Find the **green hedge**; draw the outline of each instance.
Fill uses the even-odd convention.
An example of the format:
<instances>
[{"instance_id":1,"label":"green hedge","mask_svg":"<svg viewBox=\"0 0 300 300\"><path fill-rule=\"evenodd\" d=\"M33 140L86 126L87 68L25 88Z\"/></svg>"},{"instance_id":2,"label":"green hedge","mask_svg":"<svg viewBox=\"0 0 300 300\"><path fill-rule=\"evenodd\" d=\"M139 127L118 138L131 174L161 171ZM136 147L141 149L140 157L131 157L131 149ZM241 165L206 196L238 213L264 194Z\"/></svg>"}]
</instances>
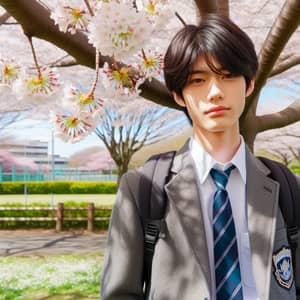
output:
<instances>
[{"instance_id":1,"label":"green hedge","mask_svg":"<svg viewBox=\"0 0 300 300\"><path fill-rule=\"evenodd\" d=\"M55 229L56 225L56 221L0 221L0 229L31 229L36 228L51 229ZM0 217L56 217L56 211L26 211L0 211ZM87 229L87 221L63 221L63 230L78 228ZM85 211L65 211L64 214L65 217L87 217L87 210ZM94 221L94 229L103 230L108 230L109 221ZM70 207L83 207L87 208L88 203L84 202L80 203L71 201L63 203L65 208ZM111 211L99 211L95 210L95 217L110 217ZM26 206L19 203L13 203L11 204L6 204L0 206L2 207L26 207ZM42 203L33 203L35 204L27 205L27 207L47 207L49 206Z\"/></svg>"},{"instance_id":2,"label":"green hedge","mask_svg":"<svg viewBox=\"0 0 300 300\"><path fill-rule=\"evenodd\" d=\"M60 182L26 182L27 190L27 194L51 194L49 193L58 194L115 194L117 190L117 184L114 182L81 182L65 181ZM2 182L0 185L0 194L24 194L24 182Z\"/></svg>"},{"instance_id":3,"label":"green hedge","mask_svg":"<svg viewBox=\"0 0 300 300\"><path fill-rule=\"evenodd\" d=\"M300 166L292 166L291 168L292 172L296 174L300 174Z\"/></svg>"}]
</instances>

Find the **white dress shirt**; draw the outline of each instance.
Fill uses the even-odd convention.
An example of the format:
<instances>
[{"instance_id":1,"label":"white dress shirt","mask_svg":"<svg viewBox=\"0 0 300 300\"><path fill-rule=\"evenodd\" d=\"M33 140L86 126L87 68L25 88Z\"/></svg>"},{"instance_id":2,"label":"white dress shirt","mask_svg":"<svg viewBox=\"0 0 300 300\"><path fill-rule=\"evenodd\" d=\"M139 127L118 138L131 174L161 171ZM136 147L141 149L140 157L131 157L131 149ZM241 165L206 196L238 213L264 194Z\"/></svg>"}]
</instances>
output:
<instances>
[{"instance_id":1,"label":"white dress shirt","mask_svg":"<svg viewBox=\"0 0 300 300\"><path fill-rule=\"evenodd\" d=\"M236 230L239 258L241 273L244 300L258 300L253 274L251 259L247 220L246 205L246 153L244 139L241 136L241 142L239 147L232 160L226 163L221 163L217 161L208 153L201 146L195 139L191 139L190 145L190 149L195 165L196 172L198 179L198 184L202 210L207 241L212 284L211 288L212 292L212 300L216 299L214 258L212 213L213 209L213 200L216 189L215 183L210 175L210 170L213 168L224 170L233 164L236 168L232 170L226 188L229 195Z\"/></svg>"}]
</instances>

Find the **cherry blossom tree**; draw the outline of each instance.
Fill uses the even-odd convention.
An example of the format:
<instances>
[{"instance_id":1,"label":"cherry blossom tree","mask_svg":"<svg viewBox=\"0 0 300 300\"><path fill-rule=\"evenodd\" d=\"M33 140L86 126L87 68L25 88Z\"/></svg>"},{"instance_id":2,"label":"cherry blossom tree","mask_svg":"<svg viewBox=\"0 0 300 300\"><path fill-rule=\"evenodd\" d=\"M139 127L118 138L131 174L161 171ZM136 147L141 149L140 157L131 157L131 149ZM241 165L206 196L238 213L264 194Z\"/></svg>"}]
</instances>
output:
<instances>
[{"instance_id":1,"label":"cherry blossom tree","mask_svg":"<svg viewBox=\"0 0 300 300\"><path fill-rule=\"evenodd\" d=\"M106 151L97 152L90 155L87 160L84 166L82 167L86 170L97 171L110 170L116 165L111 157L109 152L105 150Z\"/></svg>"},{"instance_id":2,"label":"cherry blossom tree","mask_svg":"<svg viewBox=\"0 0 300 300\"><path fill-rule=\"evenodd\" d=\"M30 158L22 157L17 157L13 155L9 152L5 150L0 150L0 164L2 167L2 171L5 172L12 172L12 169L15 168L15 170L19 172L23 172L25 168L27 168L29 172L34 172L37 170L37 166Z\"/></svg>"},{"instance_id":3,"label":"cherry blossom tree","mask_svg":"<svg viewBox=\"0 0 300 300\"><path fill-rule=\"evenodd\" d=\"M141 106L141 100L136 99L127 104L118 102L111 103L109 102L105 105L104 110L99 123L95 130L96 135L100 138L105 145L116 165L118 169L118 182L123 174L127 172L132 156L144 146L169 137L181 131L182 127L182 122L185 118L184 114L179 112L175 112L167 108L163 108L146 103L146 100Z\"/></svg>"},{"instance_id":4,"label":"cherry blossom tree","mask_svg":"<svg viewBox=\"0 0 300 300\"><path fill-rule=\"evenodd\" d=\"M31 46L35 65L35 75L30 74L12 61L2 63L6 81L2 80L2 89L9 94L12 88L18 91L16 99L18 106L25 103L32 109L39 107L48 111L50 105L57 112L52 116L63 139L76 141L93 131L97 125L95 121L101 109L104 98L115 100L121 97L135 98L139 95L158 104L174 108L178 108L161 80L160 72L162 54L172 35L185 23L196 23L205 13L218 12L228 15L252 37L259 54L259 69L257 74L255 90L247 99L245 111L240 120L241 133L252 150L257 133L289 125L300 120L300 104L297 93L293 96L294 102L280 111L257 116L257 108L260 94L266 84L291 86L295 83L299 83L299 38L300 8L298 0L239 1L231 0L189 0L185 1L165 0L108 1L84 0L53 1L21 0L0 0L0 4L3 9L2 22L8 23L8 13L20 24ZM95 78L88 90L83 92L80 88L72 86L63 90L56 71L44 66L40 68L33 44L33 38L43 39L61 49L74 58L77 64L96 69ZM102 87L100 94L96 96L96 85L99 74ZM174 7L180 14L176 18Z\"/></svg>"},{"instance_id":5,"label":"cherry blossom tree","mask_svg":"<svg viewBox=\"0 0 300 300\"><path fill-rule=\"evenodd\" d=\"M68 162L68 166L72 167L73 168L78 168L84 170L97 171L110 170L115 169L115 164L109 153L105 148L97 146L94 146L77 152L72 155L71 156Z\"/></svg>"},{"instance_id":6,"label":"cherry blossom tree","mask_svg":"<svg viewBox=\"0 0 300 300\"><path fill-rule=\"evenodd\" d=\"M292 162L296 161L300 162L300 145L299 123L294 124L283 128L266 131L258 135L255 144L255 152L260 153L266 152L270 155L272 155L283 163L287 166Z\"/></svg>"}]
</instances>

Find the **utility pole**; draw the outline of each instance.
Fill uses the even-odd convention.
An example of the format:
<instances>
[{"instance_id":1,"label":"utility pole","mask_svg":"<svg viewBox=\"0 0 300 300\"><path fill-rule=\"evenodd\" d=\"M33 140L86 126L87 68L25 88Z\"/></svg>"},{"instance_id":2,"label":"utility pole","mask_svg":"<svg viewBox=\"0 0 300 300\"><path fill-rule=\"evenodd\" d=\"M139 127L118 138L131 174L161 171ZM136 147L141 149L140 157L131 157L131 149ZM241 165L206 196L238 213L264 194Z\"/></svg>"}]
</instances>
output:
<instances>
[{"instance_id":1,"label":"utility pole","mask_svg":"<svg viewBox=\"0 0 300 300\"><path fill-rule=\"evenodd\" d=\"M55 179L55 168L54 151L54 129L52 126L51 133L51 181L53 182ZM51 196L51 205L53 208L54 204L54 194L52 191Z\"/></svg>"}]
</instances>

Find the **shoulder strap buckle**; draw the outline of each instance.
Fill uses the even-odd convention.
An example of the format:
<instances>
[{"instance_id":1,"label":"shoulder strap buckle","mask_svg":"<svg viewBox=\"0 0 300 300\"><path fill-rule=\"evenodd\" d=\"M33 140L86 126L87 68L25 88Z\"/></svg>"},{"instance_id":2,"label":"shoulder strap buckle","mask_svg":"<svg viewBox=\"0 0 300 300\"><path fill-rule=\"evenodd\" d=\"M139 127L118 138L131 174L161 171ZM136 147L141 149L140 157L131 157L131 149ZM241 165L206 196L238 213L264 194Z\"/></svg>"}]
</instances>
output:
<instances>
[{"instance_id":1,"label":"shoulder strap buckle","mask_svg":"<svg viewBox=\"0 0 300 300\"><path fill-rule=\"evenodd\" d=\"M155 246L159 238L165 238L165 221L164 219L160 219L158 220L150 220L146 221L145 225L144 240L144 248L147 253L149 253L153 254L154 252Z\"/></svg>"}]
</instances>

